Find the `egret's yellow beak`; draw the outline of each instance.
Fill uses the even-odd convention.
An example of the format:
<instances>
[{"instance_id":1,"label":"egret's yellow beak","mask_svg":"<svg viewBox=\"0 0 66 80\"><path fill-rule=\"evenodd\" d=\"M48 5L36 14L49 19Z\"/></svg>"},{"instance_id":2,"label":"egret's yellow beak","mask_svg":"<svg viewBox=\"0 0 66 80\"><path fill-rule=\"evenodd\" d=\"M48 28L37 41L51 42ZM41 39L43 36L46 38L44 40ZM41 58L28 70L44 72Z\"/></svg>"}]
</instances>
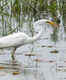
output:
<instances>
[{"instance_id":1,"label":"egret's yellow beak","mask_svg":"<svg viewBox=\"0 0 66 80\"><path fill-rule=\"evenodd\" d=\"M55 27L58 27L58 25L52 21L48 21L45 23L48 23Z\"/></svg>"}]
</instances>

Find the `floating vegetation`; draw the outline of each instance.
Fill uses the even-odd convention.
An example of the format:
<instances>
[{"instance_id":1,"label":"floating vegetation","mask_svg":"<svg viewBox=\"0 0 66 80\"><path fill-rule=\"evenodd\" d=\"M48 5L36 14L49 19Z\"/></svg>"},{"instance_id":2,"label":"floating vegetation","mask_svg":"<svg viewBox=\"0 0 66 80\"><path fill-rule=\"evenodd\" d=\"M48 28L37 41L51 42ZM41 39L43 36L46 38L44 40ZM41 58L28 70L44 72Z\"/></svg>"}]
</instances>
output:
<instances>
[{"instance_id":1,"label":"floating vegetation","mask_svg":"<svg viewBox=\"0 0 66 80\"><path fill-rule=\"evenodd\" d=\"M62 71L62 69L56 69L56 71Z\"/></svg>"},{"instance_id":2,"label":"floating vegetation","mask_svg":"<svg viewBox=\"0 0 66 80\"><path fill-rule=\"evenodd\" d=\"M59 53L59 51L55 49L56 50L50 51L50 53L54 53L55 54Z\"/></svg>"},{"instance_id":3,"label":"floating vegetation","mask_svg":"<svg viewBox=\"0 0 66 80\"><path fill-rule=\"evenodd\" d=\"M56 71L59 71L66 72L66 68L62 68L64 67L56 69Z\"/></svg>"},{"instance_id":4,"label":"floating vegetation","mask_svg":"<svg viewBox=\"0 0 66 80\"><path fill-rule=\"evenodd\" d=\"M64 80L66 80L66 77L64 77Z\"/></svg>"},{"instance_id":5,"label":"floating vegetation","mask_svg":"<svg viewBox=\"0 0 66 80\"><path fill-rule=\"evenodd\" d=\"M42 45L41 47L46 47L46 45Z\"/></svg>"},{"instance_id":6,"label":"floating vegetation","mask_svg":"<svg viewBox=\"0 0 66 80\"><path fill-rule=\"evenodd\" d=\"M56 68L56 71L59 71L66 72L66 67L64 66L58 66L58 68Z\"/></svg>"},{"instance_id":7,"label":"floating vegetation","mask_svg":"<svg viewBox=\"0 0 66 80\"><path fill-rule=\"evenodd\" d=\"M30 57L33 56L41 56L41 54L39 54L31 52L32 53L27 53L23 55L28 56Z\"/></svg>"},{"instance_id":8,"label":"floating vegetation","mask_svg":"<svg viewBox=\"0 0 66 80\"><path fill-rule=\"evenodd\" d=\"M38 58L36 59L34 59L34 61L39 62L43 62L43 60Z\"/></svg>"},{"instance_id":9,"label":"floating vegetation","mask_svg":"<svg viewBox=\"0 0 66 80\"><path fill-rule=\"evenodd\" d=\"M20 65L18 68L18 65L14 65L16 66L9 64L11 65L7 65L7 63L5 66L5 64L2 66L0 66L0 74L1 72L12 73L14 75L19 75L21 72L22 70Z\"/></svg>"},{"instance_id":10,"label":"floating vegetation","mask_svg":"<svg viewBox=\"0 0 66 80\"><path fill-rule=\"evenodd\" d=\"M36 58L38 59L34 59L34 61L39 62L44 62L53 63L57 61L53 60L46 60L40 59Z\"/></svg>"},{"instance_id":11,"label":"floating vegetation","mask_svg":"<svg viewBox=\"0 0 66 80\"><path fill-rule=\"evenodd\" d=\"M50 48L53 48L55 46L50 45L46 47Z\"/></svg>"},{"instance_id":12,"label":"floating vegetation","mask_svg":"<svg viewBox=\"0 0 66 80\"><path fill-rule=\"evenodd\" d=\"M66 61L63 62L66 63Z\"/></svg>"},{"instance_id":13,"label":"floating vegetation","mask_svg":"<svg viewBox=\"0 0 66 80\"><path fill-rule=\"evenodd\" d=\"M13 62L15 63L9 62L10 63L2 62L4 63L0 63L0 65L11 66L20 66L20 64Z\"/></svg>"},{"instance_id":14,"label":"floating vegetation","mask_svg":"<svg viewBox=\"0 0 66 80\"><path fill-rule=\"evenodd\" d=\"M40 47L44 47L53 48L55 46L50 45L46 46L48 45L43 45Z\"/></svg>"},{"instance_id":15,"label":"floating vegetation","mask_svg":"<svg viewBox=\"0 0 66 80\"><path fill-rule=\"evenodd\" d=\"M5 69L5 67L1 66L0 65L0 70L3 69Z\"/></svg>"},{"instance_id":16,"label":"floating vegetation","mask_svg":"<svg viewBox=\"0 0 66 80\"><path fill-rule=\"evenodd\" d=\"M17 71L18 69L18 71L22 70L21 67L22 67L21 64L15 63L10 62L12 63L8 62L10 63L8 63L5 62L1 63L0 64L0 70L4 70L11 71Z\"/></svg>"},{"instance_id":17,"label":"floating vegetation","mask_svg":"<svg viewBox=\"0 0 66 80\"><path fill-rule=\"evenodd\" d=\"M57 62L53 60L50 60L47 62L52 63Z\"/></svg>"},{"instance_id":18,"label":"floating vegetation","mask_svg":"<svg viewBox=\"0 0 66 80\"><path fill-rule=\"evenodd\" d=\"M63 69L63 72L66 72L66 69Z\"/></svg>"},{"instance_id":19,"label":"floating vegetation","mask_svg":"<svg viewBox=\"0 0 66 80\"><path fill-rule=\"evenodd\" d=\"M65 66L58 66L56 67L62 68Z\"/></svg>"},{"instance_id":20,"label":"floating vegetation","mask_svg":"<svg viewBox=\"0 0 66 80\"><path fill-rule=\"evenodd\" d=\"M19 75L21 73L17 71L18 72L14 72L11 74L15 75Z\"/></svg>"},{"instance_id":21,"label":"floating vegetation","mask_svg":"<svg viewBox=\"0 0 66 80\"><path fill-rule=\"evenodd\" d=\"M25 54L25 56L36 56L36 54L30 53L29 54Z\"/></svg>"},{"instance_id":22,"label":"floating vegetation","mask_svg":"<svg viewBox=\"0 0 66 80\"><path fill-rule=\"evenodd\" d=\"M11 70L20 70L20 68L12 66L3 66L5 67L1 66L0 69L1 70L7 69L8 71L8 69Z\"/></svg>"}]
</instances>

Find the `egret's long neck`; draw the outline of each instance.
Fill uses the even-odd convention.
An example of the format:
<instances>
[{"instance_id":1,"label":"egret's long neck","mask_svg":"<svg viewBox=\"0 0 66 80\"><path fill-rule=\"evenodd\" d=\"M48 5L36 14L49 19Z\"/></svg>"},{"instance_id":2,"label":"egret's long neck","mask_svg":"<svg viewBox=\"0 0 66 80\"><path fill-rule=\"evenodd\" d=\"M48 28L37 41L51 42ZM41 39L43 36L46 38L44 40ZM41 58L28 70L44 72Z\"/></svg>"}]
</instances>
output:
<instances>
[{"instance_id":1,"label":"egret's long neck","mask_svg":"<svg viewBox=\"0 0 66 80\"><path fill-rule=\"evenodd\" d=\"M35 42L34 41L38 40L41 35L42 31L43 33L42 25L41 27L41 31L40 29L39 33L34 36L29 38L30 43L31 42Z\"/></svg>"}]
</instances>

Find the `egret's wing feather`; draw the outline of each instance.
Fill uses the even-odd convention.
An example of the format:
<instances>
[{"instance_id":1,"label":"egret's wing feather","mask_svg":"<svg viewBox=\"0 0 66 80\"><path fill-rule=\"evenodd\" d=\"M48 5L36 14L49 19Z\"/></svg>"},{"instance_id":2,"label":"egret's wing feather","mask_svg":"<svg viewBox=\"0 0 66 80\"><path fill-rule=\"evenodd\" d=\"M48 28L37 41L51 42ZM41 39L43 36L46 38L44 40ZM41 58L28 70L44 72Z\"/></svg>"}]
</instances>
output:
<instances>
[{"instance_id":1,"label":"egret's wing feather","mask_svg":"<svg viewBox=\"0 0 66 80\"><path fill-rule=\"evenodd\" d=\"M27 37L24 33L14 33L14 34L0 38L0 48L8 47L17 46L23 44Z\"/></svg>"}]
</instances>

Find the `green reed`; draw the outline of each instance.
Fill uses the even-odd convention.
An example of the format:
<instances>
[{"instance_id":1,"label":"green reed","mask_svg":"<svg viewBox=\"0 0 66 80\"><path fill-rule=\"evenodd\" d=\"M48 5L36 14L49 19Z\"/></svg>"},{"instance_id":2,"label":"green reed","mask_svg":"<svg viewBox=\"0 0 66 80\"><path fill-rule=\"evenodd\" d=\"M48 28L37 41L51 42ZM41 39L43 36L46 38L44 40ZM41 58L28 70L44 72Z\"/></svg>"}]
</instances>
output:
<instances>
[{"instance_id":1,"label":"green reed","mask_svg":"<svg viewBox=\"0 0 66 80\"><path fill-rule=\"evenodd\" d=\"M34 33L34 27L33 29L32 22L33 20L37 20L43 18L45 18L49 16L49 12L52 16L51 16L54 20L55 21L57 22L57 4L55 0L51 2L50 1L50 5L48 5L48 0L0 0L0 18L1 16L0 21L1 21L0 24L1 24L0 29L1 32L0 33L1 36L4 36L12 33L15 32L21 31L24 26L23 27L24 22L28 22L29 20L29 27L31 34L32 32L32 37ZM27 16L27 20L26 18Z\"/></svg>"}]
</instances>

